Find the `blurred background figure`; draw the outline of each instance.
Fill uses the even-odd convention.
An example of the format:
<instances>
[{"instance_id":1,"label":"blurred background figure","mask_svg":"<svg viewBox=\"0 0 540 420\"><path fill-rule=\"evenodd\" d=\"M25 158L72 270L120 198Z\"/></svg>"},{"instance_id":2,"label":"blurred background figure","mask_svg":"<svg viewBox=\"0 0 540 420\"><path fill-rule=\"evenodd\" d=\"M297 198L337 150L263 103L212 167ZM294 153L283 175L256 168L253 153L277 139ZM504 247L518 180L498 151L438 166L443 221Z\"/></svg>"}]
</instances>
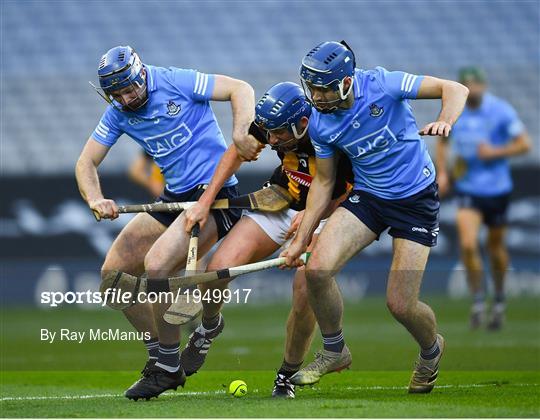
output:
<instances>
[{"instance_id":1,"label":"blurred background figure","mask_svg":"<svg viewBox=\"0 0 540 420\"><path fill-rule=\"evenodd\" d=\"M159 197L163 191L165 184L165 180L159 168L148 154L143 150L129 166L128 175L131 180L148 191L152 197Z\"/></svg>"},{"instance_id":2,"label":"blurred background figure","mask_svg":"<svg viewBox=\"0 0 540 420\"><path fill-rule=\"evenodd\" d=\"M488 226L487 248L491 269L491 275L494 285L494 300L487 325L488 329L497 330L502 327L505 309L505 298L504 285L509 259L505 241L509 201L513 187L508 158L527 153L530 149L530 140L523 124L514 108L507 102L487 91L486 75L482 69L473 66L462 68L459 72L459 81L470 89L465 109L453 129L450 139L456 160L451 177L446 170L448 138L440 138L438 143L437 160L437 176L441 194L447 193L450 186L450 177L454 180L458 203L458 209L456 217L461 257L467 273L468 284L474 300L471 310L470 325L473 330L479 328L484 321L485 305L485 293L482 284L484 273L479 243L479 234L482 223Z\"/></svg>"}]
</instances>

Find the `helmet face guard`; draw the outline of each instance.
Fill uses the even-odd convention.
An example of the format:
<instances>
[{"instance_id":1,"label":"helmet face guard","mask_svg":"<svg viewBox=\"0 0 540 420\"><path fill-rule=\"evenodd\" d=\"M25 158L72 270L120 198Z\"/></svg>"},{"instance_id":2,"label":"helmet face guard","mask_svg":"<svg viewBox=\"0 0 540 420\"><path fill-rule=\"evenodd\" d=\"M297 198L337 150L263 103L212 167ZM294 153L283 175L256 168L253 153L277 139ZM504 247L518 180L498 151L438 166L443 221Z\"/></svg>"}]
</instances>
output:
<instances>
[{"instance_id":1,"label":"helmet face guard","mask_svg":"<svg viewBox=\"0 0 540 420\"><path fill-rule=\"evenodd\" d=\"M317 111L325 114L334 112L345 101L346 101L353 88L354 79L351 78L351 84L345 93L344 88L345 79L331 81L329 85L314 85L302 78L301 82L306 98ZM316 102L313 98L312 89L317 88L328 89L338 94L338 98L333 100L325 101L317 100Z\"/></svg>"},{"instance_id":2,"label":"helmet face guard","mask_svg":"<svg viewBox=\"0 0 540 420\"><path fill-rule=\"evenodd\" d=\"M298 141L306 135L309 123L301 130L299 123L303 117L309 118L311 114L311 107L299 85L291 82L284 82L273 86L262 96L256 106L256 112L255 123L266 135L268 141L270 134L277 131L286 130L292 134L292 138L275 145L271 145L272 149L283 152L288 152L296 150L298 146Z\"/></svg>"},{"instance_id":3,"label":"helmet face guard","mask_svg":"<svg viewBox=\"0 0 540 420\"><path fill-rule=\"evenodd\" d=\"M144 76L144 67L139 57L131 47L118 46L110 50L101 58L98 69L98 73L100 88L96 87L91 83L101 97L117 109L121 111L135 111L145 105L148 101L148 96L146 80ZM130 92L135 92L135 96L127 104L122 104L114 99L114 92L126 89Z\"/></svg>"},{"instance_id":4,"label":"helmet face guard","mask_svg":"<svg viewBox=\"0 0 540 420\"><path fill-rule=\"evenodd\" d=\"M339 42L325 42L320 44L314 48L303 58L300 70L300 74L303 88L306 96L312 105L321 113L330 113L335 111L348 98L352 91L354 79L355 63L354 53L344 41ZM337 94L338 98L328 101L313 101L313 95L312 88L319 88L328 89ZM352 82L345 92L345 78L351 77Z\"/></svg>"},{"instance_id":5,"label":"helmet face guard","mask_svg":"<svg viewBox=\"0 0 540 420\"><path fill-rule=\"evenodd\" d=\"M299 142L303 137L306 134L308 126L306 125L305 129L301 133L297 133L296 124L293 124L288 126L284 126L272 129L268 129L263 124L262 126L258 124L256 125L265 133L267 142L270 146L272 150L285 153L290 152L295 152L298 148ZM293 135L289 140L285 140L273 145L269 141L271 132L286 130Z\"/></svg>"}]
</instances>

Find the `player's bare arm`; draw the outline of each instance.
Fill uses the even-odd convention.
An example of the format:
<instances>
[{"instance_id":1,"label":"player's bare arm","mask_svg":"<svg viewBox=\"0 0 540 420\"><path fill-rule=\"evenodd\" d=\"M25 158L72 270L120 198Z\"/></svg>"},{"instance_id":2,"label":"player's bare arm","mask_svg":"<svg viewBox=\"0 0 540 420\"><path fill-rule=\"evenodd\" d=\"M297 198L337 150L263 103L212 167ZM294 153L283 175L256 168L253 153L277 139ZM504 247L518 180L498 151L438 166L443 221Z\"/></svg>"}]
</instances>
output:
<instances>
[{"instance_id":1,"label":"player's bare arm","mask_svg":"<svg viewBox=\"0 0 540 420\"><path fill-rule=\"evenodd\" d=\"M316 160L317 170L316 174L310 187L305 210L301 224L292 243L281 255L287 258L286 265L292 267L304 264L298 258L307 248L311 240L312 235L328 208L331 201L332 193L334 188L337 166L337 158L333 155L332 157Z\"/></svg>"},{"instance_id":2,"label":"player's bare arm","mask_svg":"<svg viewBox=\"0 0 540 420\"><path fill-rule=\"evenodd\" d=\"M449 140L447 137L443 137L439 136L437 140L436 147L436 157L435 162L437 182L439 187L439 193L443 196L447 194L450 188L450 180L447 168L448 144Z\"/></svg>"},{"instance_id":3,"label":"player's bare arm","mask_svg":"<svg viewBox=\"0 0 540 420\"><path fill-rule=\"evenodd\" d=\"M448 137L450 133L452 126L458 118L464 108L469 91L468 88L457 82L449 80L441 79L429 76L425 76L421 83L418 93L417 99L442 99L441 111L436 121L425 125L418 133L422 135L443 136Z\"/></svg>"},{"instance_id":4,"label":"player's bare arm","mask_svg":"<svg viewBox=\"0 0 540 420\"><path fill-rule=\"evenodd\" d=\"M527 132L523 132L511 140L507 145L498 147L492 145L487 142L481 143L478 148L478 157L483 160L491 160L509 157L516 156L528 153L531 148L531 143L530 138Z\"/></svg>"},{"instance_id":5,"label":"player's bare arm","mask_svg":"<svg viewBox=\"0 0 540 420\"><path fill-rule=\"evenodd\" d=\"M233 129L232 138L237 148L239 155L245 160L256 160L262 148L260 143L252 136L248 134L249 127L254 118L255 101L253 88L247 82L235 79L222 75L216 75L214 89L211 100L220 101L230 101L233 115Z\"/></svg>"},{"instance_id":6,"label":"player's bare arm","mask_svg":"<svg viewBox=\"0 0 540 420\"><path fill-rule=\"evenodd\" d=\"M220 190L228 179L235 173L242 164L243 160L238 153L236 146L232 143L223 155L209 184L205 191L196 204L185 212L185 227L187 232L191 232L192 228L196 223L200 223L201 229L205 224L209 215L211 206Z\"/></svg>"},{"instance_id":7,"label":"player's bare arm","mask_svg":"<svg viewBox=\"0 0 540 420\"><path fill-rule=\"evenodd\" d=\"M109 151L109 147L102 145L90 137L82 151L76 165L76 179L80 193L91 209L99 214L101 218L114 219L118 217L118 208L114 200L105 199L101 191L97 169Z\"/></svg>"}]
</instances>

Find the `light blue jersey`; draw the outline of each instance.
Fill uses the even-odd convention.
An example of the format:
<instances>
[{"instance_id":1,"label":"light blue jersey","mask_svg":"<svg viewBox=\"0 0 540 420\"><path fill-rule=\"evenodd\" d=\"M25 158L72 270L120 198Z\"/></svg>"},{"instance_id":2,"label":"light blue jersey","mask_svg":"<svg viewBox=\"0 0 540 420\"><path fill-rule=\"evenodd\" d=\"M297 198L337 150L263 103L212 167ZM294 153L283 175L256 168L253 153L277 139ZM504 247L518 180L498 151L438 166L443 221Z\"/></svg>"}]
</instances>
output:
<instances>
[{"instance_id":1,"label":"light blue jersey","mask_svg":"<svg viewBox=\"0 0 540 420\"><path fill-rule=\"evenodd\" d=\"M399 199L408 197L424 189L435 181L435 169L424 142L419 135L415 119L410 105L407 100L416 98L423 77L398 71L389 72L380 66L373 70L355 70L353 87L355 100L352 109L341 109L329 114L323 114L314 109L310 119L309 132L318 158L327 158L333 155L336 149L342 150L351 161L355 178L355 189L362 190L384 199Z\"/></svg>"},{"instance_id":2,"label":"light blue jersey","mask_svg":"<svg viewBox=\"0 0 540 420\"><path fill-rule=\"evenodd\" d=\"M152 157L165 177L166 189L174 193L181 193L189 190L200 184L209 183L220 159L227 146L209 103L214 88L214 76L195 71L175 68L164 68L145 65L147 72L147 82L149 99L146 105L136 112L122 112L112 106L108 107L92 135L95 140L108 147L112 147L124 132L143 147L147 154ZM238 183L234 176L227 180L224 186L229 187Z\"/></svg>"},{"instance_id":3,"label":"light blue jersey","mask_svg":"<svg viewBox=\"0 0 540 420\"><path fill-rule=\"evenodd\" d=\"M485 161L478 158L478 150L479 144L485 142L497 147L503 146L524 131L524 125L519 119L515 110L505 101L488 93L484 93L481 106L476 109L470 109L466 107L458 120L453 127L450 138L454 154L466 162L466 172L456 183L456 189L460 192L478 196L495 196L509 193L513 187L507 158Z\"/></svg>"}]
</instances>

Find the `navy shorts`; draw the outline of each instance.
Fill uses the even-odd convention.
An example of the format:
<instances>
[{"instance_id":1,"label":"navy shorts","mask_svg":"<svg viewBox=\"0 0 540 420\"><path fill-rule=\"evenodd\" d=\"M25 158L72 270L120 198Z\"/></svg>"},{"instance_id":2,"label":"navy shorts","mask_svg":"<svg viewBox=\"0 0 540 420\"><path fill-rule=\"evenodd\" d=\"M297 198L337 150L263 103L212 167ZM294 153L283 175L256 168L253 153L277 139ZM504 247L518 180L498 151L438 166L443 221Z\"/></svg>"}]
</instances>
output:
<instances>
[{"instance_id":1,"label":"navy shorts","mask_svg":"<svg viewBox=\"0 0 540 420\"><path fill-rule=\"evenodd\" d=\"M430 247L436 246L439 229L439 213L440 203L437 184L434 182L423 190L409 197L395 200L383 199L361 190L353 190L345 201L340 205L352 213L372 231L377 235L377 240L384 230L390 228L389 233L392 237L406 239Z\"/></svg>"},{"instance_id":2,"label":"navy shorts","mask_svg":"<svg viewBox=\"0 0 540 420\"><path fill-rule=\"evenodd\" d=\"M457 192L457 200L459 208L471 208L480 212L484 223L488 226L492 227L503 226L507 224L507 212L510 200L510 193L488 197L475 196L470 194Z\"/></svg>"},{"instance_id":3,"label":"navy shorts","mask_svg":"<svg viewBox=\"0 0 540 420\"><path fill-rule=\"evenodd\" d=\"M217 226L218 238L221 239L227 234L240 218L242 213L242 209L229 209L227 210L211 210L211 213L215 220ZM204 192L202 184L188 191L177 194L171 192L166 189L156 202L176 202L197 201ZM180 213L157 212L149 212L150 215L167 227L171 225ZM231 187L225 187L220 190L216 197L217 199L224 198L232 198L238 196L238 189L236 185Z\"/></svg>"}]
</instances>

